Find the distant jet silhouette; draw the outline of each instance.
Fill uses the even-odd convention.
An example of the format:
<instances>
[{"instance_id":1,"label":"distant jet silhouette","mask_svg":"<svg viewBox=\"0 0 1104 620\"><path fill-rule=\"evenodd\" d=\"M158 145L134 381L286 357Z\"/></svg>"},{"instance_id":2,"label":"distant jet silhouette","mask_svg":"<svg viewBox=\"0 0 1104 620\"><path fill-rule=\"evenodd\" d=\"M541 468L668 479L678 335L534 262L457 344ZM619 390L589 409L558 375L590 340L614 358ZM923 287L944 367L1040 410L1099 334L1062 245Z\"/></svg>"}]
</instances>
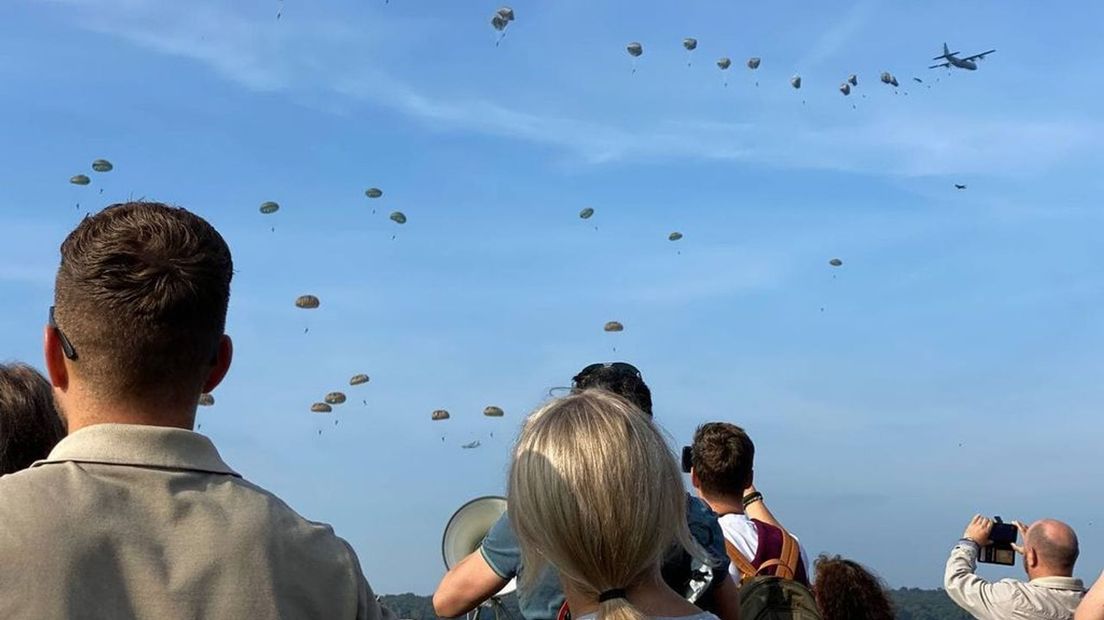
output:
<instances>
[{"instance_id":1,"label":"distant jet silhouette","mask_svg":"<svg viewBox=\"0 0 1104 620\"><path fill-rule=\"evenodd\" d=\"M959 190L965 190L968 186L964 184L956 184L958 183L954 184L955 188Z\"/></svg>"}]
</instances>

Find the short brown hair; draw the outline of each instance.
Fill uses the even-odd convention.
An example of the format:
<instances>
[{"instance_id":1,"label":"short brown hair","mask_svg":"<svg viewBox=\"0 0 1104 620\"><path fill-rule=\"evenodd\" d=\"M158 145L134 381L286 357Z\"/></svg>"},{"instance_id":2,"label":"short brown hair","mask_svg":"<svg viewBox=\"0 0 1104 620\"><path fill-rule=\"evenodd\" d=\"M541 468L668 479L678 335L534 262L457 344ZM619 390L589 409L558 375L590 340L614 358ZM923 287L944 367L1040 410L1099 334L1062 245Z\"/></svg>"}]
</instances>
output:
<instances>
[{"instance_id":1,"label":"short brown hair","mask_svg":"<svg viewBox=\"0 0 1104 620\"><path fill-rule=\"evenodd\" d=\"M696 431L691 449L691 463L703 490L710 493L734 496L740 496L751 480L754 458L754 443L741 427L728 423L714 422L701 425Z\"/></svg>"},{"instance_id":2,"label":"short brown hair","mask_svg":"<svg viewBox=\"0 0 1104 620\"><path fill-rule=\"evenodd\" d=\"M97 394L119 397L164 400L198 395L224 331L233 268L230 250L221 235L206 221L187 210L153 202L131 202L113 205L92 216L86 217L61 245L61 260L55 286L56 323L78 352L73 368Z\"/></svg>"},{"instance_id":3,"label":"short brown hair","mask_svg":"<svg viewBox=\"0 0 1104 620\"><path fill-rule=\"evenodd\" d=\"M34 369L24 364L0 364L0 475L6 475L27 468L35 461L45 458L65 434L64 426L55 408L51 385L45 378Z\"/></svg>"}]
</instances>

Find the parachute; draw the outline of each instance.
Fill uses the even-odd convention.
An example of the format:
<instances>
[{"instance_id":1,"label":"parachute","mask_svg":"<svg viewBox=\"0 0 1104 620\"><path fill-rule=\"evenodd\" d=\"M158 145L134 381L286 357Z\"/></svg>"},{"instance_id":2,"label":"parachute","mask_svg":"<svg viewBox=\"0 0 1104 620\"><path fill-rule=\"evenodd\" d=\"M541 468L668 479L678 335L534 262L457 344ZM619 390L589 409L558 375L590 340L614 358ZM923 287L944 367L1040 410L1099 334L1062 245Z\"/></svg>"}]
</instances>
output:
<instances>
[{"instance_id":1,"label":"parachute","mask_svg":"<svg viewBox=\"0 0 1104 620\"><path fill-rule=\"evenodd\" d=\"M262 214L271 214L276 212L280 209L278 203L270 201L268 201L261 204L259 209Z\"/></svg>"},{"instance_id":2,"label":"parachute","mask_svg":"<svg viewBox=\"0 0 1104 620\"><path fill-rule=\"evenodd\" d=\"M432 421L438 421L445 420L450 418L450 413L446 410L440 409L432 412L431 417Z\"/></svg>"},{"instance_id":3,"label":"parachute","mask_svg":"<svg viewBox=\"0 0 1104 620\"><path fill-rule=\"evenodd\" d=\"M923 82L922 78L914 77L912 78L915 82L923 84Z\"/></svg>"},{"instance_id":4,"label":"parachute","mask_svg":"<svg viewBox=\"0 0 1104 620\"><path fill-rule=\"evenodd\" d=\"M761 59L758 57L750 57L746 63L748 68L752 70L758 69L761 63Z\"/></svg>"},{"instance_id":5,"label":"parachute","mask_svg":"<svg viewBox=\"0 0 1104 620\"><path fill-rule=\"evenodd\" d=\"M830 265L834 267L838 267L842 266L843 263L841 259L837 258L834 258L829 261Z\"/></svg>"},{"instance_id":6,"label":"parachute","mask_svg":"<svg viewBox=\"0 0 1104 620\"><path fill-rule=\"evenodd\" d=\"M603 329L607 332L620 332L624 330L623 324L617 321L610 321L605 324Z\"/></svg>"},{"instance_id":7,"label":"parachute","mask_svg":"<svg viewBox=\"0 0 1104 620\"><path fill-rule=\"evenodd\" d=\"M852 86L857 86L857 82L858 82L856 74L852 74L848 76L847 82Z\"/></svg>"},{"instance_id":8,"label":"parachute","mask_svg":"<svg viewBox=\"0 0 1104 620\"><path fill-rule=\"evenodd\" d=\"M316 309L320 306L320 302L319 298L313 295L302 295L296 299L295 303L296 307L303 309Z\"/></svg>"},{"instance_id":9,"label":"parachute","mask_svg":"<svg viewBox=\"0 0 1104 620\"><path fill-rule=\"evenodd\" d=\"M375 199L379 198L384 194L381 189L374 187L366 189L365 194L368 198Z\"/></svg>"},{"instance_id":10,"label":"parachute","mask_svg":"<svg viewBox=\"0 0 1104 620\"><path fill-rule=\"evenodd\" d=\"M731 65L731 60L727 57L722 57L716 61L717 66L723 71L728 69Z\"/></svg>"},{"instance_id":11,"label":"parachute","mask_svg":"<svg viewBox=\"0 0 1104 620\"><path fill-rule=\"evenodd\" d=\"M369 382L369 376L365 374L355 374L349 381L349 385L354 386L361 385Z\"/></svg>"},{"instance_id":12,"label":"parachute","mask_svg":"<svg viewBox=\"0 0 1104 620\"><path fill-rule=\"evenodd\" d=\"M683 238L683 234L679 232L672 232L668 237L669 242L670 241L678 241L682 239Z\"/></svg>"},{"instance_id":13,"label":"parachute","mask_svg":"<svg viewBox=\"0 0 1104 620\"><path fill-rule=\"evenodd\" d=\"M641 56L643 52L642 45L638 42L630 42L626 48L628 53L635 58Z\"/></svg>"},{"instance_id":14,"label":"parachute","mask_svg":"<svg viewBox=\"0 0 1104 620\"><path fill-rule=\"evenodd\" d=\"M683 39L683 46L687 51L691 51L695 50L698 44L697 40L694 38L688 38Z\"/></svg>"},{"instance_id":15,"label":"parachute","mask_svg":"<svg viewBox=\"0 0 1104 620\"><path fill-rule=\"evenodd\" d=\"M71 184L84 186L90 184L90 178L86 175L82 174L78 174L71 177L69 181Z\"/></svg>"},{"instance_id":16,"label":"parachute","mask_svg":"<svg viewBox=\"0 0 1104 620\"><path fill-rule=\"evenodd\" d=\"M329 413L333 411L332 407L329 404L322 402L318 403L311 404L310 411L314 413Z\"/></svg>"},{"instance_id":17,"label":"parachute","mask_svg":"<svg viewBox=\"0 0 1104 620\"><path fill-rule=\"evenodd\" d=\"M202 393L199 398L198 403L201 406L209 407L215 405L215 399L211 394L207 393Z\"/></svg>"},{"instance_id":18,"label":"parachute","mask_svg":"<svg viewBox=\"0 0 1104 620\"><path fill-rule=\"evenodd\" d=\"M96 159L92 164L92 169L96 172L104 173L113 170L113 166L108 160L102 159Z\"/></svg>"},{"instance_id":19,"label":"parachute","mask_svg":"<svg viewBox=\"0 0 1104 620\"><path fill-rule=\"evenodd\" d=\"M324 402L327 404L334 405L342 404L346 402L346 395L341 392L332 392L327 394L324 398Z\"/></svg>"},{"instance_id":20,"label":"parachute","mask_svg":"<svg viewBox=\"0 0 1104 620\"><path fill-rule=\"evenodd\" d=\"M801 89L802 78L798 75L794 75L790 80L791 86L795 89Z\"/></svg>"},{"instance_id":21,"label":"parachute","mask_svg":"<svg viewBox=\"0 0 1104 620\"><path fill-rule=\"evenodd\" d=\"M579 217L582 219L588 219L593 216L594 212L595 212L593 208L588 207L580 210Z\"/></svg>"},{"instance_id":22,"label":"parachute","mask_svg":"<svg viewBox=\"0 0 1104 620\"><path fill-rule=\"evenodd\" d=\"M895 87L899 86L897 79L891 73L887 72L883 72L880 77L881 82L891 85Z\"/></svg>"},{"instance_id":23,"label":"parachute","mask_svg":"<svg viewBox=\"0 0 1104 620\"><path fill-rule=\"evenodd\" d=\"M391 220L398 224L405 224L407 221L407 217L403 213L399 211L395 211L389 215Z\"/></svg>"},{"instance_id":24,"label":"parachute","mask_svg":"<svg viewBox=\"0 0 1104 620\"><path fill-rule=\"evenodd\" d=\"M851 85L845 81L839 88L840 92L845 96L849 95L851 92Z\"/></svg>"},{"instance_id":25,"label":"parachute","mask_svg":"<svg viewBox=\"0 0 1104 620\"><path fill-rule=\"evenodd\" d=\"M504 411L499 407L491 405L493 406L488 406L483 410L483 414L488 417L504 417Z\"/></svg>"}]
</instances>

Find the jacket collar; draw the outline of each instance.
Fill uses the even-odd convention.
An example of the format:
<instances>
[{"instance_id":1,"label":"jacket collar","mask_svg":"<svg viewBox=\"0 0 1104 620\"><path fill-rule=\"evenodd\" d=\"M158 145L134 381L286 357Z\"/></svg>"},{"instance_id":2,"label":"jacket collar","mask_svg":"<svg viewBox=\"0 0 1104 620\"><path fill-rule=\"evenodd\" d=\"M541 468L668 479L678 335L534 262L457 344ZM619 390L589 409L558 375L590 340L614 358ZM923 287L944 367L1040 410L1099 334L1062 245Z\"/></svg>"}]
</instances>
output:
<instances>
[{"instance_id":1,"label":"jacket collar","mask_svg":"<svg viewBox=\"0 0 1104 620\"><path fill-rule=\"evenodd\" d=\"M1051 589L1068 590L1084 591L1084 585L1081 579L1070 577L1051 576L1053 577L1041 577L1033 579L1029 582L1032 585Z\"/></svg>"},{"instance_id":2,"label":"jacket collar","mask_svg":"<svg viewBox=\"0 0 1104 620\"><path fill-rule=\"evenodd\" d=\"M212 442L201 434L177 428L143 425L104 423L83 428L69 435L56 445L46 459L35 462L32 467L64 462L80 462L184 470L240 476L223 461Z\"/></svg>"}]
</instances>

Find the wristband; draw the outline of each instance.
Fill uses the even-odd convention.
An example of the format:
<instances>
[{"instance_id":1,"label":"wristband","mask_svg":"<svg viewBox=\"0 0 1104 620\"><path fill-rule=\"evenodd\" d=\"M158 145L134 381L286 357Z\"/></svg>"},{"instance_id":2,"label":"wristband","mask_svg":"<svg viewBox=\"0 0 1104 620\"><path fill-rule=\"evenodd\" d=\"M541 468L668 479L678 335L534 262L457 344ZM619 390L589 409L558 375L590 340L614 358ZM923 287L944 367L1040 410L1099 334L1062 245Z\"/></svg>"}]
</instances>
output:
<instances>
[{"instance_id":1,"label":"wristband","mask_svg":"<svg viewBox=\"0 0 1104 620\"><path fill-rule=\"evenodd\" d=\"M763 494L757 491L742 497L742 503L745 508L756 502L763 501Z\"/></svg>"}]
</instances>

